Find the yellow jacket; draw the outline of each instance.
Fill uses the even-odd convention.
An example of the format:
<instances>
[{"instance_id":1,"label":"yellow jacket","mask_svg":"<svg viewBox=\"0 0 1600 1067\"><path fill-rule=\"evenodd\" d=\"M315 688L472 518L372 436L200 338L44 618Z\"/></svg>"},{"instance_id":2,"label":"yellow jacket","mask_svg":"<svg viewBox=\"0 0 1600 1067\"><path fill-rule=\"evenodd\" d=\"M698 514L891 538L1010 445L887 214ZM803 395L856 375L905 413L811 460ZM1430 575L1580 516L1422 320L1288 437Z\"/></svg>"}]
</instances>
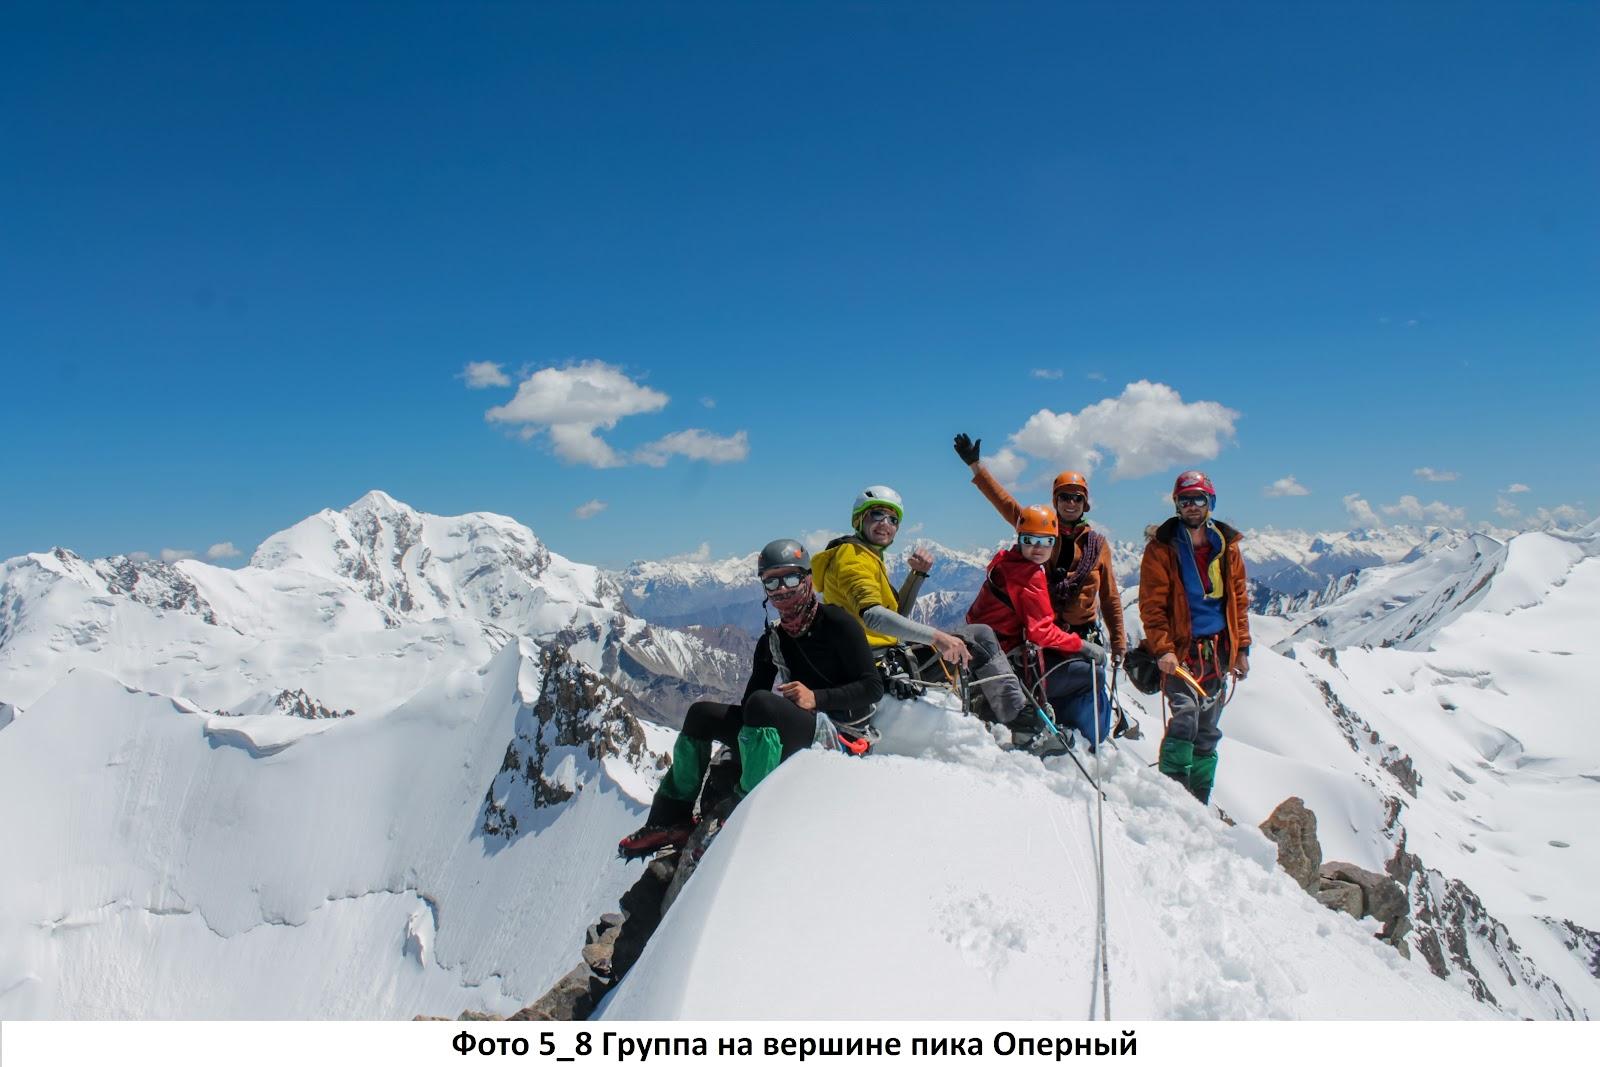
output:
<instances>
[{"instance_id":1,"label":"yellow jacket","mask_svg":"<svg viewBox=\"0 0 1600 1067\"><path fill-rule=\"evenodd\" d=\"M868 608L881 605L891 611L898 611L898 598L890 582L881 553L857 537L848 536L835 539L823 550L814 555L811 562L814 585L824 603L841 606L859 620ZM882 647L898 644L895 638L866 629L869 646Z\"/></svg>"}]
</instances>

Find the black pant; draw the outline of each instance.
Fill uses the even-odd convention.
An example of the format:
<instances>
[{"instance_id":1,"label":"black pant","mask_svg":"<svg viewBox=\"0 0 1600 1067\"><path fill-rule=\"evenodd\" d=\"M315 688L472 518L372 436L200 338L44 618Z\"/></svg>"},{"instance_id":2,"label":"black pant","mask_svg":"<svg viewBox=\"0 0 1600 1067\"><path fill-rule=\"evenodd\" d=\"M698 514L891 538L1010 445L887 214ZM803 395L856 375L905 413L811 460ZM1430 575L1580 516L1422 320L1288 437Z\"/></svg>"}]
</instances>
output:
<instances>
[{"instance_id":1,"label":"black pant","mask_svg":"<svg viewBox=\"0 0 1600 1067\"><path fill-rule=\"evenodd\" d=\"M695 739L723 742L737 753L738 735L743 727L773 727L779 735L784 759L811 745L816 729L815 712L803 710L783 696L771 691L759 691L750 695L743 705L731 705L707 701L696 702L688 710L681 732Z\"/></svg>"},{"instance_id":2,"label":"black pant","mask_svg":"<svg viewBox=\"0 0 1600 1067\"><path fill-rule=\"evenodd\" d=\"M727 767L729 789L739 781L742 771L738 736L744 727L772 727L778 734L782 761L812 745L816 731L816 713L802 709L786 698L772 691L759 691L750 695L741 706L708 701L697 702L688 709L681 733L683 737L708 744L720 741L733 756ZM665 825L688 820L694 808L694 797L677 798L667 795L664 781L654 797L648 822L655 825ZM699 794L711 765L707 762L699 768L700 784L694 791Z\"/></svg>"}]
</instances>

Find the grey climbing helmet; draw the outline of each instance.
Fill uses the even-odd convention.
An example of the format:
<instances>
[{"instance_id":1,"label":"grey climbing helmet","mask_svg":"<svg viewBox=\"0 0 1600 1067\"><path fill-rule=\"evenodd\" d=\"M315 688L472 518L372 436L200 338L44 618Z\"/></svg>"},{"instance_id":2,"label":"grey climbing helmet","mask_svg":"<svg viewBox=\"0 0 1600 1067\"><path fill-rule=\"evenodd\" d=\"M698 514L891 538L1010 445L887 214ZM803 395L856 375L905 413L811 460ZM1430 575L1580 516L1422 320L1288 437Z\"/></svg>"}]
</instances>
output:
<instances>
[{"instance_id":1,"label":"grey climbing helmet","mask_svg":"<svg viewBox=\"0 0 1600 1067\"><path fill-rule=\"evenodd\" d=\"M758 555L756 571L758 576L770 570L788 567L796 567L809 571L811 567L810 555L801 543L793 539L777 539L767 544Z\"/></svg>"}]
</instances>

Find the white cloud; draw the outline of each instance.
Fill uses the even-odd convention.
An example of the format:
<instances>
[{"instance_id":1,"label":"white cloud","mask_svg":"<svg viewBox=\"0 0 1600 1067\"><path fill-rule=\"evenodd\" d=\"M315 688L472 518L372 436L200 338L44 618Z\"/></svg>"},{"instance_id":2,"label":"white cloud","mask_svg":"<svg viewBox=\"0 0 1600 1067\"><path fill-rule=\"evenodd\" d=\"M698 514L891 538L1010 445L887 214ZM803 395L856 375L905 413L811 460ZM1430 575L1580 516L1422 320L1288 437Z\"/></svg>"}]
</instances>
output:
<instances>
[{"instance_id":1,"label":"white cloud","mask_svg":"<svg viewBox=\"0 0 1600 1067\"><path fill-rule=\"evenodd\" d=\"M1177 466L1188 466L1217 457L1224 443L1235 436L1234 424L1241 414L1213 401L1183 402L1178 392L1166 384L1142 380L1129 384L1120 396L1093 403L1076 414L1039 410L1009 440L1016 449L1061 468L1091 473L1108 453L1115 454L1112 478L1137 478Z\"/></svg>"},{"instance_id":2,"label":"white cloud","mask_svg":"<svg viewBox=\"0 0 1600 1067\"><path fill-rule=\"evenodd\" d=\"M1530 518L1530 525L1535 528L1559 527L1563 528L1580 526L1589 522L1591 517L1586 508L1573 504L1565 504L1550 508L1539 508Z\"/></svg>"},{"instance_id":3,"label":"white cloud","mask_svg":"<svg viewBox=\"0 0 1600 1067\"><path fill-rule=\"evenodd\" d=\"M1310 494L1310 490L1299 483L1292 474L1274 482L1263 490L1268 497L1304 496Z\"/></svg>"},{"instance_id":4,"label":"white cloud","mask_svg":"<svg viewBox=\"0 0 1600 1067\"><path fill-rule=\"evenodd\" d=\"M482 360L481 362L468 362L459 376L464 379L469 389L478 389L494 387L506 387L511 385L511 380L505 373L501 364Z\"/></svg>"},{"instance_id":5,"label":"white cloud","mask_svg":"<svg viewBox=\"0 0 1600 1067\"><path fill-rule=\"evenodd\" d=\"M1404 519L1415 522L1429 522L1441 525L1459 524L1465 521L1465 509L1451 506L1439 501L1423 504L1416 496L1408 494L1402 496L1395 504L1382 506L1382 510L1385 515Z\"/></svg>"},{"instance_id":6,"label":"white cloud","mask_svg":"<svg viewBox=\"0 0 1600 1067\"><path fill-rule=\"evenodd\" d=\"M703 541L697 548L689 552L666 557L665 562L705 563L710 561L712 555L709 541Z\"/></svg>"},{"instance_id":7,"label":"white cloud","mask_svg":"<svg viewBox=\"0 0 1600 1067\"><path fill-rule=\"evenodd\" d=\"M1053 368L1036 368L1031 371L1031 376L1036 379L1045 380L1058 380L1062 378L1064 373L1062 370Z\"/></svg>"},{"instance_id":8,"label":"white cloud","mask_svg":"<svg viewBox=\"0 0 1600 1067\"><path fill-rule=\"evenodd\" d=\"M1420 479L1431 482L1453 482L1460 478L1459 472L1439 471L1429 467L1414 468L1413 474Z\"/></svg>"},{"instance_id":9,"label":"white cloud","mask_svg":"<svg viewBox=\"0 0 1600 1067\"><path fill-rule=\"evenodd\" d=\"M490 409L485 416L488 421L520 425L520 434L525 440L547 431L556 454L565 461L599 468L623 466L625 461L596 431L612 429L624 417L661 410L669 400L667 395L633 381L617 367L594 360L564 367L540 369L521 383L511 402Z\"/></svg>"},{"instance_id":10,"label":"white cloud","mask_svg":"<svg viewBox=\"0 0 1600 1067\"><path fill-rule=\"evenodd\" d=\"M205 554L208 559L213 560L236 558L242 554L230 541L213 544L208 548Z\"/></svg>"},{"instance_id":11,"label":"white cloud","mask_svg":"<svg viewBox=\"0 0 1600 1067\"><path fill-rule=\"evenodd\" d=\"M707 409L713 409L718 405L715 397L705 396L700 398L700 404Z\"/></svg>"},{"instance_id":12,"label":"white cloud","mask_svg":"<svg viewBox=\"0 0 1600 1067\"><path fill-rule=\"evenodd\" d=\"M1342 498L1343 504L1353 524L1359 527L1376 527L1384 525L1383 521L1369 503L1357 493L1349 493Z\"/></svg>"},{"instance_id":13,"label":"white cloud","mask_svg":"<svg viewBox=\"0 0 1600 1067\"><path fill-rule=\"evenodd\" d=\"M574 509L573 516L580 520L587 520L603 512L609 506L606 502L596 499L592 499Z\"/></svg>"},{"instance_id":14,"label":"white cloud","mask_svg":"<svg viewBox=\"0 0 1600 1067\"><path fill-rule=\"evenodd\" d=\"M824 549L828 543L834 539L843 535L842 531L836 531L823 529L804 532L800 538L810 553Z\"/></svg>"},{"instance_id":15,"label":"white cloud","mask_svg":"<svg viewBox=\"0 0 1600 1067\"><path fill-rule=\"evenodd\" d=\"M995 478L1004 483L1015 484L1028 462L1009 448L1003 448L983 462L985 467Z\"/></svg>"},{"instance_id":16,"label":"white cloud","mask_svg":"<svg viewBox=\"0 0 1600 1067\"><path fill-rule=\"evenodd\" d=\"M1515 494L1526 493L1531 491L1530 487L1521 483L1513 483L1501 492L1508 494Z\"/></svg>"},{"instance_id":17,"label":"white cloud","mask_svg":"<svg viewBox=\"0 0 1600 1067\"><path fill-rule=\"evenodd\" d=\"M682 455L689 459L715 464L744 461L749 453L747 433L741 430L730 436L719 436L700 429L689 429L671 433L640 448L634 456L637 461L653 467L663 467L673 455Z\"/></svg>"},{"instance_id":18,"label":"white cloud","mask_svg":"<svg viewBox=\"0 0 1600 1067\"><path fill-rule=\"evenodd\" d=\"M1088 380L1100 382L1106 381L1106 377L1104 373L1099 371L1090 371L1085 376Z\"/></svg>"},{"instance_id":19,"label":"white cloud","mask_svg":"<svg viewBox=\"0 0 1600 1067\"><path fill-rule=\"evenodd\" d=\"M171 563L183 560L197 559L197 553L189 549L161 548L159 555L162 562Z\"/></svg>"},{"instance_id":20,"label":"white cloud","mask_svg":"<svg viewBox=\"0 0 1600 1067\"><path fill-rule=\"evenodd\" d=\"M149 562L152 558L150 553L142 551L134 551L127 553L127 558L134 562Z\"/></svg>"}]
</instances>

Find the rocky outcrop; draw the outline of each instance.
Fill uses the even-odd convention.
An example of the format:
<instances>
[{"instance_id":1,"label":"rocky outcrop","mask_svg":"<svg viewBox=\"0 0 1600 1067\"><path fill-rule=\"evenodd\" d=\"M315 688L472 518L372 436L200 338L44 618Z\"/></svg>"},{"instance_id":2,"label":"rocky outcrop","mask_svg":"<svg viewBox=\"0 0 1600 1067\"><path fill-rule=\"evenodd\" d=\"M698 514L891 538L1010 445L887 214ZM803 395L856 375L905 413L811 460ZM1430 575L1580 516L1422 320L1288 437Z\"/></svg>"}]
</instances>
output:
<instances>
[{"instance_id":1,"label":"rocky outcrop","mask_svg":"<svg viewBox=\"0 0 1600 1067\"><path fill-rule=\"evenodd\" d=\"M619 899L620 912L603 914L587 931L581 962L555 983L544 995L512 1016L512 1021L580 1021L588 1019L607 991L618 983L636 963L665 912L665 896L676 872L679 856L649 861L639 880Z\"/></svg>"},{"instance_id":2,"label":"rocky outcrop","mask_svg":"<svg viewBox=\"0 0 1600 1067\"><path fill-rule=\"evenodd\" d=\"M539 653L540 690L532 705L523 704L517 715L514 736L508 744L500 770L488 788L479 827L486 837L510 842L533 811L564 803L589 783L600 781L600 763L613 758L641 768L661 769L666 758L651 755L639 720L640 712L631 695L614 690L605 680L561 646L545 646Z\"/></svg>"},{"instance_id":3,"label":"rocky outcrop","mask_svg":"<svg viewBox=\"0 0 1600 1067\"><path fill-rule=\"evenodd\" d=\"M1341 861L1323 862L1321 845L1317 838L1315 814L1297 797L1290 797L1280 804L1260 827L1264 834L1278 844L1278 864L1320 903L1332 910L1343 912L1358 920L1372 917L1385 925L1377 936L1405 955L1410 955L1404 939L1411 930L1406 892L1394 878Z\"/></svg>"},{"instance_id":4,"label":"rocky outcrop","mask_svg":"<svg viewBox=\"0 0 1600 1067\"><path fill-rule=\"evenodd\" d=\"M1552 930L1570 952L1580 961L1591 976L1600 979L1600 933L1575 924L1568 920L1560 920L1549 917L1542 917L1542 921Z\"/></svg>"},{"instance_id":5,"label":"rocky outcrop","mask_svg":"<svg viewBox=\"0 0 1600 1067\"><path fill-rule=\"evenodd\" d=\"M1376 730L1341 700L1328 682L1313 675L1311 679L1353 751L1366 755L1393 777L1403 790L1414 798L1423 781L1411 758L1392 743L1384 741ZM1327 649L1329 664L1336 664L1336 655L1332 649Z\"/></svg>"},{"instance_id":6,"label":"rocky outcrop","mask_svg":"<svg viewBox=\"0 0 1600 1067\"><path fill-rule=\"evenodd\" d=\"M1498 982L1521 987L1547 1004L1551 1017L1563 1019L1586 1018L1555 981L1543 973L1525 954L1503 923L1490 914L1477 894L1464 883L1425 866L1420 858L1406 850L1403 831L1397 850L1387 865L1387 873L1406 888L1409 904L1410 941L1436 976L1463 984L1477 1000L1500 1006L1487 980L1497 975ZM1486 977L1485 967L1496 973Z\"/></svg>"},{"instance_id":7,"label":"rocky outcrop","mask_svg":"<svg viewBox=\"0 0 1600 1067\"><path fill-rule=\"evenodd\" d=\"M1303 888L1312 893L1316 892L1322 860L1321 846L1317 838L1316 818L1299 797L1290 797L1278 805L1260 827L1263 833L1278 845L1278 863Z\"/></svg>"}]
</instances>

